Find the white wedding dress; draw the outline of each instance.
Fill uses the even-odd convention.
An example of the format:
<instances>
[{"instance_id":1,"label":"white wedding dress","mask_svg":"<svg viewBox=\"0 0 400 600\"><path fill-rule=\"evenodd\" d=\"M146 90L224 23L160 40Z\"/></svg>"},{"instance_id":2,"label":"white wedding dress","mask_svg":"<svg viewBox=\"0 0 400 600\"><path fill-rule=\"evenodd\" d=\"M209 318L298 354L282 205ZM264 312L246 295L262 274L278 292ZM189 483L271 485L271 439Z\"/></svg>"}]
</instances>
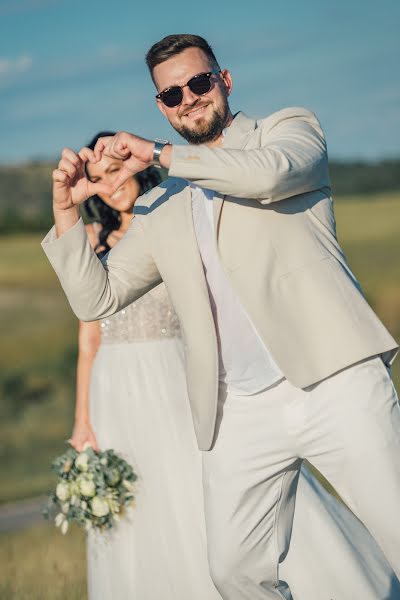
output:
<instances>
[{"instance_id":1,"label":"white wedding dress","mask_svg":"<svg viewBox=\"0 0 400 600\"><path fill-rule=\"evenodd\" d=\"M183 353L177 318L170 304L165 287L161 285L119 313L101 321L102 341L93 366L90 397L90 412L93 426L101 449L113 448L133 465L138 476L135 506L114 530L102 535L91 532L88 536L88 588L90 600L221 600L208 572L201 478L201 455L196 445L186 390ZM280 578L289 583L295 600L394 600L400 598L400 586L372 538L352 514L336 500L303 468L300 478L290 551L280 569Z\"/></svg>"}]
</instances>

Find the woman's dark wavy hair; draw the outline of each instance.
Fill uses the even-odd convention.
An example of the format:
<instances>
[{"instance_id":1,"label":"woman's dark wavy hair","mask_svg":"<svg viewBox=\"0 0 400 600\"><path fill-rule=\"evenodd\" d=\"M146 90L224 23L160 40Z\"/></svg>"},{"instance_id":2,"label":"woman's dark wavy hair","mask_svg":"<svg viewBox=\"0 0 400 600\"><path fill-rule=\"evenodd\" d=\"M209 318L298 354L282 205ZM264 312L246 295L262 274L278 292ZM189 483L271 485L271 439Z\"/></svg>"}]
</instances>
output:
<instances>
[{"instance_id":1,"label":"woman's dark wavy hair","mask_svg":"<svg viewBox=\"0 0 400 600\"><path fill-rule=\"evenodd\" d=\"M84 202L84 209L90 220L101 224L102 228L99 234L99 242L97 247L103 247L106 249L98 254L100 258L110 250L107 240L108 235L114 230L119 229L121 222L120 213L106 204L98 195L94 195ZM161 181L161 175L157 168L151 166L143 171L136 174L135 177L139 184L140 188L140 194L143 194L159 184ZM102 131L93 137L87 147L93 150L99 138L109 136L114 136L116 132L106 131Z\"/></svg>"}]
</instances>

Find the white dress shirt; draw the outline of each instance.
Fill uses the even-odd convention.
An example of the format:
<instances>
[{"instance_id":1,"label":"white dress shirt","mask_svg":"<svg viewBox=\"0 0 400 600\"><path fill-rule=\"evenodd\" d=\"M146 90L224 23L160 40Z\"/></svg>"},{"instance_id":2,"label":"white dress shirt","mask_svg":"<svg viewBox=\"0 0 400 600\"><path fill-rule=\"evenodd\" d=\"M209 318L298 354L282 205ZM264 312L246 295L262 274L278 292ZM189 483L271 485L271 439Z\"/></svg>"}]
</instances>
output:
<instances>
[{"instance_id":1,"label":"white dress shirt","mask_svg":"<svg viewBox=\"0 0 400 600\"><path fill-rule=\"evenodd\" d=\"M232 287L220 261L214 235L213 206L214 192L191 184L192 204L194 226L207 283L208 289L217 335L219 351L219 379L226 384L228 392L238 395L251 395L269 387L284 377L251 322Z\"/></svg>"}]
</instances>

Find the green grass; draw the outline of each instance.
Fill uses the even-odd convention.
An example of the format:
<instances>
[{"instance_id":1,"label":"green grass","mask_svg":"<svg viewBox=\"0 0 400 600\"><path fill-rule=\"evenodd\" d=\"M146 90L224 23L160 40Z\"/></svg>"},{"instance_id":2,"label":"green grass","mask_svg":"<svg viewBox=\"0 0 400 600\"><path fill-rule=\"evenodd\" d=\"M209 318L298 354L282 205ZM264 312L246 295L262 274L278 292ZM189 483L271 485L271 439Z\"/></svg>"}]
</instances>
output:
<instances>
[{"instance_id":1,"label":"green grass","mask_svg":"<svg viewBox=\"0 0 400 600\"><path fill-rule=\"evenodd\" d=\"M335 207L338 237L344 249L352 269L358 278L371 305L396 339L400 341L400 279L399 275L400 245L399 225L400 221L400 194L381 194L372 199L363 200L358 197L342 198L337 202ZM400 358L394 362L393 375L396 386L400 390Z\"/></svg>"},{"instance_id":2,"label":"green grass","mask_svg":"<svg viewBox=\"0 0 400 600\"><path fill-rule=\"evenodd\" d=\"M48 466L54 456L63 452L66 439L70 436L72 423L74 399L74 372L76 356L77 321L70 308L57 279L40 246L41 235L30 234L25 236L17 235L0 238L0 253L2 257L0 269L0 328L2 332L2 343L0 347L0 457L3 467L3 474L0 484L0 503L42 493L51 487L53 480Z\"/></svg>"},{"instance_id":3,"label":"green grass","mask_svg":"<svg viewBox=\"0 0 400 600\"><path fill-rule=\"evenodd\" d=\"M74 398L74 376L77 328L77 322L65 298L57 279L40 246L42 235L27 234L0 237L0 329L3 335L0 350L0 456L3 468L0 484L0 503L41 493L49 488L52 482L49 466L52 458L63 451L72 426ZM352 268L359 279L370 302L380 317L397 339L400 339L400 281L399 274L400 238L398 231L400 220L400 196L392 193L363 198L339 198L336 204L338 234ZM400 388L400 359L394 365L395 383Z\"/></svg>"},{"instance_id":4,"label":"green grass","mask_svg":"<svg viewBox=\"0 0 400 600\"><path fill-rule=\"evenodd\" d=\"M86 563L84 534L80 531L73 527L64 537L52 524L42 523L26 530L0 535L0 562L1 566L0 585L0 597L4 600L86 600Z\"/></svg>"}]
</instances>

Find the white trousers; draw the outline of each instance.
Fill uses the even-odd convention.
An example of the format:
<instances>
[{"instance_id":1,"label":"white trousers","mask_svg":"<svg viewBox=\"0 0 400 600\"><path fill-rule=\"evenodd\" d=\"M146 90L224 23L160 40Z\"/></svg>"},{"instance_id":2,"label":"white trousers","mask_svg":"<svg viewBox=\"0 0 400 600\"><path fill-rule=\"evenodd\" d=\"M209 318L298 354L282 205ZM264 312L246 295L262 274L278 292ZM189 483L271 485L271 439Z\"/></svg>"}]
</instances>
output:
<instances>
[{"instance_id":1,"label":"white trousers","mask_svg":"<svg viewBox=\"0 0 400 600\"><path fill-rule=\"evenodd\" d=\"M378 356L344 370L306 390L295 388L286 380L259 394L244 397L220 392L216 435L212 450L203 453L203 476L210 571L214 582L224 600L291 600L290 583L279 580L279 565L288 551L295 504L297 482L302 459L307 458L328 480L351 509L367 527L381 548L400 579L400 411L396 393L388 371ZM338 573L338 577L345 577L346 573Z\"/></svg>"}]
</instances>

